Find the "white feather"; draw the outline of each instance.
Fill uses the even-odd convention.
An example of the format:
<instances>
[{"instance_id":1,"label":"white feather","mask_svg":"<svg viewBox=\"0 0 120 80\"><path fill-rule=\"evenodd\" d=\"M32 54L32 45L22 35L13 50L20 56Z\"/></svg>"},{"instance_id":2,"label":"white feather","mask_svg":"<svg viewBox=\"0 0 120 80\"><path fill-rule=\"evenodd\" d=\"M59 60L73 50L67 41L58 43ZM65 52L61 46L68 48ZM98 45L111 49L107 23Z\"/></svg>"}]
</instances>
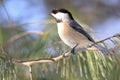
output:
<instances>
[{"instance_id":1,"label":"white feather","mask_svg":"<svg viewBox=\"0 0 120 80\"><path fill-rule=\"evenodd\" d=\"M75 43L71 38L70 36L63 36L63 34L62 34L64 30L63 25L65 25L61 22L62 23L57 23L58 33L60 37L63 41L63 42L72 48L73 46L74 48Z\"/></svg>"},{"instance_id":2,"label":"white feather","mask_svg":"<svg viewBox=\"0 0 120 80\"><path fill-rule=\"evenodd\" d=\"M66 21L70 20L70 18L68 14L69 13L63 13L59 12L55 14L52 13L51 15L58 20Z\"/></svg>"}]
</instances>

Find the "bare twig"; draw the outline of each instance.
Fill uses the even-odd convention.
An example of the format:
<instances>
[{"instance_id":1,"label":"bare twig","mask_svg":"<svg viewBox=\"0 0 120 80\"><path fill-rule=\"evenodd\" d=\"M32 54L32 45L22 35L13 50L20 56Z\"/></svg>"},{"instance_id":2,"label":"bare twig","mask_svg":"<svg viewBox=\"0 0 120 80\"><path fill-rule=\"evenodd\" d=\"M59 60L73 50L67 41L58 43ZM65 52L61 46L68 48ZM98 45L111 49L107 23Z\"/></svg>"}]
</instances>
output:
<instances>
[{"instance_id":1,"label":"bare twig","mask_svg":"<svg viewBox=\"0 0 120 80\"><path fill-rule=\"evenodd\" d=\"M20 60L16 60L14 58L12 61L17 64L24 64L22 65L30 66L37 63L45 63L56 62L61 60L65 57L67 57L71 55L70 52L70 51L67 52L63 55L65 56L61 55L59 56L54 58L44 59L30 60L24 61Z\"/></svg>"},{"instance_id":2,"label":"bare twig","mask_svg":"<svg viewBox=\"0 0 120 80\"><path fill-rule=\"evenodd\" d=\"M12 61L17 64L22 64L28 67L29 71L29 76L30 80L32 80L32 66L33 64L42 63L47 63L59 61L63 59L63 58L71 55L70 52L68 52L63 55L65 56L61 55L60 56L53 58L47 59L43 59L31 60L25 61L15 60L13 59Z\"/></svg>"},{"instance_id":3,"label":"bare twig","mask_svg":"<svg viewBox=\"0 0 120 80\"><path fill-rule=\"evenodd\" d=\"M9 14L3 2L0 2L7 16L8 20L8 24L6 26L14 28L14 27L19 26L34 26L32 25L36 26L35 25L47 24L51 24L55 23L55 20L50 20L52 19L47 20L43 20L41 21L28 23L18 24L13 24L13 23Z\"/></svg>"},{"instance_id":4,"label":"bare twig","mask_svg":"<svg viewBox=\"0 0 120 80\"><path fill-rule=\"evenodd\" d=\"M1 2L1 4L8 18L9 27L10 26L14 25L13 24L8 12L6 8L7 7L5 7L3 2Z\"/></svg>"},{"instance_id":5,"label":"bare twig","mask_svg":"<svg viewBox=\"0 0 120 80\"><path fill-rule=\"evenodd\" d=\"M27 32L23 32L15 35L10 38L7 43L11 43L18 39L22 37L30 34L34 34L43 35L44 33L45 32L35 31L25 31Z\"/></svg>"},{"instance_id":6,"label":"bare twig","mask_svg":"<svg viewBox=\"0 0 120 80\"><path fill-rule=\"evenodd\" d=\"M105 41L110 40L112 38L116 37L120 37L120 34L116 34L116 35L111 36L104 39L96 42L89 46L90 47L91 47L96 44L101 43Z\"/></svg>"},{"instance_id":7,"label":"bare twig","mask_svg":"<svg viewBox=\"0 0 120 80\"><path fill-rule=\"evenodd\" d=\"M53 20L49 19L48 20L44 20L35 22L32 22L20 24L15 24L15 23L11 25L9 24L4 25L11 28L17 28L17 26L21 27L26 26L30 26L28 27L32 26L36 26L44 24L52 24L57 23Z\"/></svg>"},{"instance_id":8,"label":"bare twig","mask_svg":"<svg viewBox=\"0 0 120 80\"><path fill-rule=\"evenodd\" d=\"M32 66L28 66L29 72L29 76L30 80L34 79L32 77Z\"/></svg>"}]
</instances>

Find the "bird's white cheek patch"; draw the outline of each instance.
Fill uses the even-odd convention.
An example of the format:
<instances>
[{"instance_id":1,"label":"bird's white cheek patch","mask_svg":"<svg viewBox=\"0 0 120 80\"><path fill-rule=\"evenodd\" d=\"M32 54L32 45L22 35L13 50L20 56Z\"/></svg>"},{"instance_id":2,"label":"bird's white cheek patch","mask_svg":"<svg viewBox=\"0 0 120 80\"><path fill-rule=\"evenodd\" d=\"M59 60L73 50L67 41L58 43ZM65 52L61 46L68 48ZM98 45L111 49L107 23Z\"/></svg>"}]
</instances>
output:
<instances>
[{"instance_id":1,"label":"bird's white cheek patch","mask_svg":"<svg viewBox=\"0 0 120 80\"><path fill-rule=\"evenodd\" d=\"M58 12L58 13L54 15L58 20L63 20L64 21L65 20L69 20L69 18L68 14L64 13L62 13Z\"/></svg>"},{"instance_id":2,"label":"bird's white cheek patch","mask_svg":"<svg viewBox=\"0 0 120 80\"><path fill-rule=\"evenodd\" d=\"M58 19L62 19L64 14L62 13L57 12L59 13L55 14L56 18Z\"/></svg>"}]
</instances>

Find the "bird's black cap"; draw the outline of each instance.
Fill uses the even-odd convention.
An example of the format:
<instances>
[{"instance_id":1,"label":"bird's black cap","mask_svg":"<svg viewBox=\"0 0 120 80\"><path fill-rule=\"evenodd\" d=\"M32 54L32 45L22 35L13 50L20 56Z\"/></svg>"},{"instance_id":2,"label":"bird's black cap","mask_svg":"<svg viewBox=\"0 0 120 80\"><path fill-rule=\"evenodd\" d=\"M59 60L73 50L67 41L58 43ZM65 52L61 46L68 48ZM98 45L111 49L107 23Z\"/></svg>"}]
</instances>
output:
<instances>
[{"instance_id":1,"label":"bird's black cap","mask_svg":"<svg viewBox=\"0 0 120 80\"><path fill-rule=\"evenodd\" d=\"M52 13L55 14L59 12L63 13L67 13L70 17L70 18L74 20L74 18L73 18L71 13L67 10L63 8L59 9L54 9L53 8Z\"/></svg>"}]
</instances>

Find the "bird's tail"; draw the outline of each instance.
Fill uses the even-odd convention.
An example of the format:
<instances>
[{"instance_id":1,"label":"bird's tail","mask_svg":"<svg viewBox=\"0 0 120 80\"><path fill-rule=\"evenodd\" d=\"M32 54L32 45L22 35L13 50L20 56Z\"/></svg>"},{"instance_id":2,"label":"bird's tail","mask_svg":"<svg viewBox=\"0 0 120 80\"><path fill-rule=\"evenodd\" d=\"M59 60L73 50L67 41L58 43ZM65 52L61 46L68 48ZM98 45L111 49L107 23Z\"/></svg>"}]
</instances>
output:
<instances>
[{"instance_id":1,"label":"bird's tail","mask_svg":"<svg viewBox=\"0 0 120 80\"><path fill-rule=\"evenodd\" d=\"M95 44L94 46L100 51L101 51L102 54L107 55L109 54L109 50L105 47L101 46L103 45Z\"/></svg>"}]
</instances>

